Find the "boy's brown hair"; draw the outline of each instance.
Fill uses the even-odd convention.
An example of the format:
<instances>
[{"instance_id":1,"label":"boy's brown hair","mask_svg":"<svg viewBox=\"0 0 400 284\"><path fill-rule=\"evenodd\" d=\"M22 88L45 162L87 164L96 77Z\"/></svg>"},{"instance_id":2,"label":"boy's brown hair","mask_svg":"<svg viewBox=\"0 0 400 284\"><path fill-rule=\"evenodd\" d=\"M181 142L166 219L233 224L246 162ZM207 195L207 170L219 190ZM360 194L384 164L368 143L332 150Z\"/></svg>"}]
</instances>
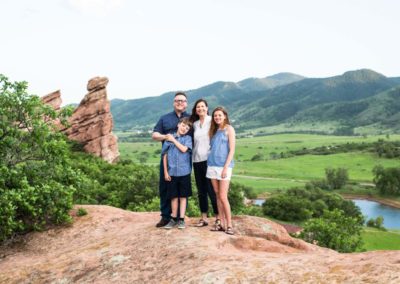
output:
<instances>
[{"instance_id":1,"label":"boy's brown hair","mask_svg":"<svg viewBox=\"0 0 400 284\"><path fill-rule=\"evenodd\" d=\"M182 123L188 126L190 127L188 128L192 128L193 124L190 120L190 118L188 117L183 117L185 118L181 118L179 121L179 123Z\"/></svg>"}]
</instances>

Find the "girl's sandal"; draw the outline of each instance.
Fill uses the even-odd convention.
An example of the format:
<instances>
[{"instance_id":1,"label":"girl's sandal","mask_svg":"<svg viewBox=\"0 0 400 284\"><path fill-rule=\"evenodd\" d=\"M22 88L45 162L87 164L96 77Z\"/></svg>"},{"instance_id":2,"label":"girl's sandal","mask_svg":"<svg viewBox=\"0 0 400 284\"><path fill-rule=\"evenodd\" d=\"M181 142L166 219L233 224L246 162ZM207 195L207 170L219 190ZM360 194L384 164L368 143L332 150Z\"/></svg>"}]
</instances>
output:
<instances>
[{"instance_id":1,"label":"girl's sandal","mask_svg":"<svg viewBox=\"0 0 400 284\"><path fill-rule=\"evenodd\" d=\"M212 227L211 231L224 231L223 227L222 227L219 219L217 219L214 224L213 229Z\"/></svg>"},{"instance_id":2,"label":"girl's sandal","mask_svg":"<svg viewBox=\"0 0 400 284\"><path fill-rule=\"evenodd\" d=\"M232 227L227 227L227 231L226 229L225 233L230 235L234 235L234 232Z\"/></svg>"},{"instance_id":3,"label":"girl's sandal","mask_svg":"<svg viewBox=\"0 0 400 284\"><path fill-rule=\"evenodd\" d=\"M200 219L198 223L197 222L196 227L201 227L208 226L208 222L202 219Z\"/></svg>"}]
</instances>

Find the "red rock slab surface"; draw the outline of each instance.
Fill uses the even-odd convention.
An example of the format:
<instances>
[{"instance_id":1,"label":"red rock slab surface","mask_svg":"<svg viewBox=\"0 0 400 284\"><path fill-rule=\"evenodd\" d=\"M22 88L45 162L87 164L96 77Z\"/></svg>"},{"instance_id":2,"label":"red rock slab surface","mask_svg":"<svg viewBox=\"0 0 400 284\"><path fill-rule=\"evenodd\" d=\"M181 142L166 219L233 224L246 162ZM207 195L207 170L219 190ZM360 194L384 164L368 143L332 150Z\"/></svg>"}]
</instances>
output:
<instances>
[{"instance_id":1,"label":"red rock slab surface","mask_svg":"<svg viewBox=\"0 0 400 284\"><path fill-rule=\"evenodd\" d=\"M255 217L239 216L234 217L235 236L231 236L221 232L210 232L210 226L199 228L189 225L183 231L176 228L169 230L154 227L159 218L159 213L137 213L106 206L93 206L82 206L88 211L88 215L81 217L74 217L73 225L54 228L44 232L37 232L26 235L24 243L10 247L2 247L0 253L0 283L400 283L400 251L378 251L362 253L342 254L291 238L283 227L269 220ZM194 218L186 222L195 224L198 220Z\"/></svg>"}]
</instances>

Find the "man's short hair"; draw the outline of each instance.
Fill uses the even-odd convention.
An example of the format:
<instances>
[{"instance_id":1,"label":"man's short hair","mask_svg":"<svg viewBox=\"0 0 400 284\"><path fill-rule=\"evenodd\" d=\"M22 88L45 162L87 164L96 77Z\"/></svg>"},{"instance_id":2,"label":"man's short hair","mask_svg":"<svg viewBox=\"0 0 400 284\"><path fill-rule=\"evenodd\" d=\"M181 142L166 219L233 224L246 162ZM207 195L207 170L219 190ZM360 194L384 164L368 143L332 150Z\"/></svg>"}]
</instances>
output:
<instances>
[{"instance_id":1,"label":"man's short hair","mask_svg":"<svg viewBox=\"0 0 400 284\"><path fill-rule=\"evenodd\" d=\"M174 97L181 95L185 97L187 100L187 95L183 92L179 92L175 93L175 96Z\"/></svg>"},{"instance_id":2,"label":"man's short hair","mask_svg":"<svg viewBox=\"0 0 400 284\"><path fill-rule=\"evenodd\" d=\"M191 122L189 117L183 117L185 118L181 118L179 121L179 123L182 123L190 127L191 129L193 124L192 122Z\"/></svg>"}]
</instances>

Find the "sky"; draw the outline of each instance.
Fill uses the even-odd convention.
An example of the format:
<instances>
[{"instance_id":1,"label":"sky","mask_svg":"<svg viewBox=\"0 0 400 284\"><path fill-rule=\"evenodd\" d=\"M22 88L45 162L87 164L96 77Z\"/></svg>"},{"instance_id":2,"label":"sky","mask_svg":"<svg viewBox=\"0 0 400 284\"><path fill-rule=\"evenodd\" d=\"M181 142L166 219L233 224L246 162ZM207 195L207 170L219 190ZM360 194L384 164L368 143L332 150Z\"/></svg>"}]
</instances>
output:
<instances>
[{"instance_id":1,"label":"sky","mask_svg":"<svg viewBox=\"0 0 400 284\"><path fill-rule=\"evenodd\" d=\"M398 35L400 26L400 1L390 0L197 0L1 0L0 5L0 72L13 81L28 81L30 93L42 96L60 89L64 104L79 103L87 92L86 87L88 80L96 76L105 76L109 78L107 89L109 99L133 99L160 95L166 92L195 89L219 81L238 81L251 77L261 78L281 72L290 72L309 77L328 77L342 74L347 71L368 68L390 77L400 76L400 39Z\"/></svg>"}]
</instances>

